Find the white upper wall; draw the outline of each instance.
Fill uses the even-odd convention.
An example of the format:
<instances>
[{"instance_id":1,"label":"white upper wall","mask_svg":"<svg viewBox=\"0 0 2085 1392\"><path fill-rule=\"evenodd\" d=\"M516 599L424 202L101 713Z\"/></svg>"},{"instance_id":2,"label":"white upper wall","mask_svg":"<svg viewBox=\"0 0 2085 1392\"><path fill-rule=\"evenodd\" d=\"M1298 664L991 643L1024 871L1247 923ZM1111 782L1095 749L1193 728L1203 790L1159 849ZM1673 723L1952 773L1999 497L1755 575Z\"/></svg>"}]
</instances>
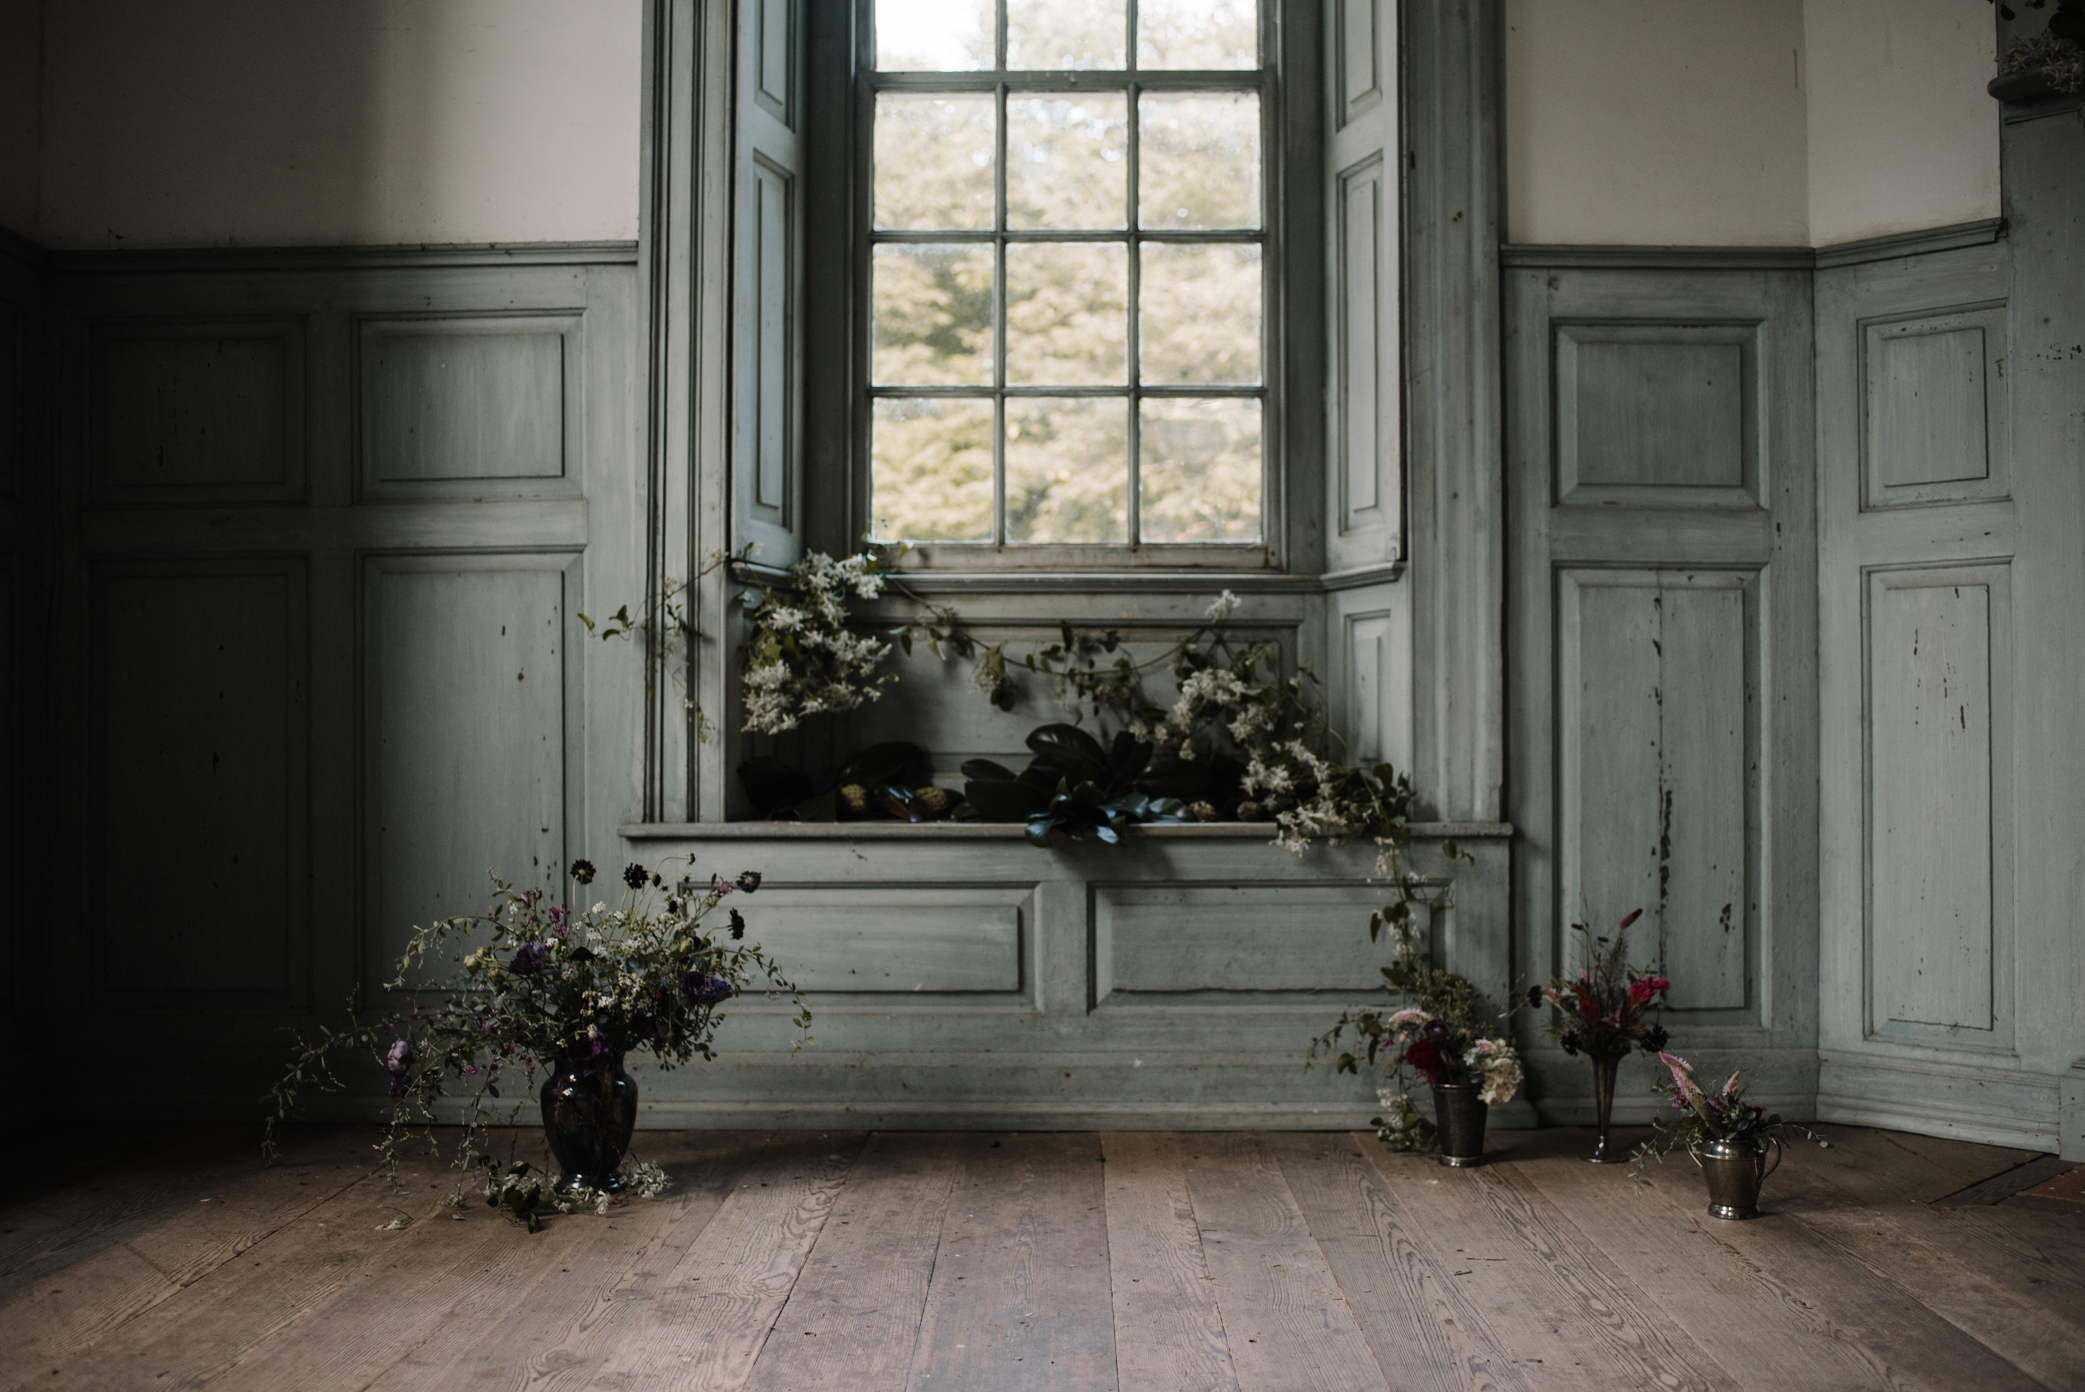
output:
<instances>
[{"instance_id":1,"label":"white upper wall","mask_svg":"<svg viewBox=\"0 0 2085 1392\"><path fill-rule=\"evenodd\" d=\"M1801 0L1506 0L1504 149L1506 236L1510 242L1561 244L1806 245L1808 239L1804 101L1800 69L1804 32Z\"/></svg>"},{"instance_id":2,"label":"white upper wall","mask_svg":"<svg viewBox=\"0 0 2085 1392\"><path fill-rule=\"evenodd\" d=\"M2000 216L2000 107L1984 89L1994 72L1995 30L1990 7L1951 0L1808 0L1804 13L1809 70L1809 216L1812 243L1819 246Z\"/></svg>"},{"instance_id":3,"label":"white upper wall","mask_svg":"<svg viewBox=\"0 0 2085 1392\"><path fill-rule=\"evenodd\" d=\"M17 229L54 248L384 244L620 240L637 234L641 56L640 0L58 0L45 6L41 194L36 226Z\"/></svg>"},{"instance_id":4,"label":"white upper wall","mask_svg":"<svg viewBox=\"0 0 2085 1392\"><path fill-rule=\"evenodd\" d=\"M1989 6L1949 0L1506 0L1504 162L1509 242L1668 245L1819 245L1998 216L1998 107L1983 90L1993 72L1994 28Z\"/></svg>"},{"instance_id":5,"label":"white upper wall","mask_svg":"<svg viewBox=\"0 0 2085 1392\"><path fill-rule=\"evenodd\" d=\"M0 226L25 236L33 233L38 204L42 43L41 38L42 0L0 0Z\"/></svg>"}]
</instances>

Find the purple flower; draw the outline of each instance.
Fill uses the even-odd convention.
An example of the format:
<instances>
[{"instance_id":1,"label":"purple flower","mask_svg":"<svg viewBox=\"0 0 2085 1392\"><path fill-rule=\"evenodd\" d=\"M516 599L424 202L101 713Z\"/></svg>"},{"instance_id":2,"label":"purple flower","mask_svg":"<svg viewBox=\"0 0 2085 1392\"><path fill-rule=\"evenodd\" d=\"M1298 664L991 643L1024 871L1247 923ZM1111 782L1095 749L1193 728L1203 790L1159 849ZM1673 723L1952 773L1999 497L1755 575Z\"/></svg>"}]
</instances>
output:
<instances>
[{"instance_id":1,"label":"purple flower","mask_svg":"<svg viewBox=\"0 0 2085 1392\"><path fill-rule=\"evenodd\" d=\"M649 878L649 873L641 864L632 863L627 866L623 874L623 879L627 886L633 889L638 889L644 886Z\"/></svg>"},{"instance_id":2,"label":"purple flower","mask_svg":"<svg viewBox=\"0 0 2085 1392\"><path fill-rule=\"evenodd\" d=\"M740 873L735 882L739 889L749 894L758 890L763 880L761 872L749 870Z\"/></svg>"},{"instance_id":3,"label":"purple flower","mask_svg":"<svg viewBox=\"0 0 2085 1392\"><path fill-rule=\"evenodd\" d=\"M536 943L525 943L516 953L509 967L510 972L520 975L531 975L539 970L542 963L543 945Z\"/></svg>"},{"instance_id":4,"label":"purple flower","mask_svg":"<svg viewBox=\"0 0 2085 1392\"><path fill-rule=\"evenodd\" d=\"M746 923L741 913L736 908L729 911L731 937L736 940L743 939L746 929Z\"/></svg>"},{"instance_id":5,"label":"purple flower","mask_svg":"<svg viewBox=\"0 0 2085 1392\"><path fill-rule=\"evenodd\" d=\"M710 885L711 894L719 898L726 896L733 892L735 887L733 882L724 880L721 876L713 874Z\"/></svg>"},{"instance_id":6,"label":"purple flower","mask_svg":"<svg viewBox=\"0 0 2085 1392\"><path fill-rule=\"evenodd\" d=\"M596 875L596 868L589 860L581 859L573 862L570 868L570 872L574 880L582 885L590 884Z\"/></svg>"},{"instance_id":7,"label":"purple flower","mask_svg":"<svg viewBox=\"0 0 2085 1392\"><path fill-rule=\"evenodd\" d=\"M409 1085L411 1068L414 1056L413 1046L409 1040L399 1039L391 1047L386 1056L386 1065L391 1074L390 1097L396 1099L403 1095Z\"/></svg>"},{"instance_id":8,"label":"purple flower","mask_svg":"<svg viewBox=\"0 0 2085 1392\"><path fill-rule=\"evenodd\" d=\"M568 1070L582 1077L593 1076L614 1066L617 1055L604 1036L594 1034L579 1040L567 1053L565 1062Z\"/></svg>"},{"instance_id":9,"label":"purple flower","mask_svg":"<svg viewBox=\"0 0 2085 1392\"><path fill-rule=\"evenodd\" d=\"M684 991L693 1003L700 1006L713 1006L735 994L735 989L729 981L718 977L711 977L697 969L684 973L681 978Z\"/></svg>"}]
</instances>

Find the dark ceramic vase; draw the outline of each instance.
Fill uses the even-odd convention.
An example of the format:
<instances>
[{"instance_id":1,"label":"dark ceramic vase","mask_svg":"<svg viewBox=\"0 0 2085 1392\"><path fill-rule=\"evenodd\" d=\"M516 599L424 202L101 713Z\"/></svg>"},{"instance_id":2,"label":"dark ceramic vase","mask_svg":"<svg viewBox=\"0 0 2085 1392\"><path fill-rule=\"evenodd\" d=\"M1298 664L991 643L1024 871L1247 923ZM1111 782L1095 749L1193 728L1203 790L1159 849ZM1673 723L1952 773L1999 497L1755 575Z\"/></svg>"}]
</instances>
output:
<instances>
[{"instance_id":1,"label":"dark ceramic vase","mask_svg":"<svg viewBox=\"0 0 2085 1392\"><path fill-rule=\"evenodd\" d=\"M1480 1088L1474 1084L1453 1085L1436 1083L1432 1085L1436 1114L1440 1152L1439 1163L1451 1167L1473 1167L1484 1164L1483 1149L1488 1106L1480 1097Z\"/></svg>"},{"instance_id":2,"label":"dark ceramic vase","mask_svg":"<svg viewBox=\"0 0 2085 1392\"><path fill-rule=\"evenodd\" d=\"M621 1191L622 1182L617 1173L633 1135L639 1088L625 1073L619 1054L609 1066L588 1074L567 1065L560 1066L544 1083L539 1096L547 1141L561 1172L554 1188L560 1193L582 1188L612 1193Z\"/></svg>"}]
</instances>

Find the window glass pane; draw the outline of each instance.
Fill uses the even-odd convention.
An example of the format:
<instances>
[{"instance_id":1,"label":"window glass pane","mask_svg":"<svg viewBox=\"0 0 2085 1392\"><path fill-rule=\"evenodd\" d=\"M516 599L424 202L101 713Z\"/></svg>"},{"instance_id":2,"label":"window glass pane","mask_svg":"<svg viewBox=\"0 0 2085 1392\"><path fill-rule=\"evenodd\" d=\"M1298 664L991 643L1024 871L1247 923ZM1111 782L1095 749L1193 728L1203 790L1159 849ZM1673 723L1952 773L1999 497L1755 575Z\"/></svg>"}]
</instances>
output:
<instances>
[{"instance_id":1,"label":"window glass pane","mask_svg":"<svg viewBox=\"0 0 2085 1392\"><path fill-rule=\"evenodd\" d=\"M1118 385L1127 383L1127 247L1121 244L1028 243L1007 247L1007 382L1022 385Z\"/></svg>"},{"instance_id":2,"label":"window glass pane","mask_svg":"<svg viewBox=\"0 0 2085 1392\"><path fill-rule=\"evenodd\" d=\"M1126 7L1122 0L1007 0L1008 68L1013 70L1120 69L1125 68Z\"/></svg>"},{"instance_id":3,"label":"window glass pane","mask_svg":"<svg viewBox=\"0 0 2085 1392\"><path fill-rule=\"evenodd\" d=\"M1254 541L1259 538L1261 491L1261 406L1253 399L1148 399L1142 403L1140 463L1142 535L1145 542L1183 542Z\"/></svg>"},{"instance_id":4,"label":"window glass pane","mask_svg":"<svg viewBox=\"0 0 2085 1392\"><path fill-rule=\"evenodd\" d=\"M1093 95L1008 99L1008 222L1009 228L1095 230L1126 226L1126 180L1127 98L1122 95Z\"/></svg>"},{"instance_id":5,"label":"window glass pane","mask_svg":"<svg viewBox=\"0 0 2085 1392\"><path fill-rule=\"evenodd\" d=\"M1261 248L1255 244L1188 244L1144 243L1139 284L1141 378L1147 385L1253 385L1261 381Z\"/></svg>"},{"instance_id":6,"label":"window glass pane","mask_svg":"<svg viewBox=\"0 0 2085 1392\"><path fill-rule=\"evenodd\" d=\"M992 463L993 404L987 399L882 399L875 402L871 450L873 535L882 540L947 541L990 541L992 537L993 492Z\"/></svg>"},{"instance_id":7,"label":"window glass pane","mask_svg":"<svg viewBox=\"0 0 2085 1392\"><path fill-rule=\"evenodd\" d=\"M1097 398L1012 398L1007 401L1005 450L1007 537L1012 542L1126 543L1127 539L1127 399L1118 397Z\"/></svg>"},{"instance_id":8,"label":"window glass pane","mask_svg":"<svg viewBox=\"0 0 2085 1392\"><path fill-rule=\"evenodd\" d=\"M949 70L988 70L995 67L995 8L992 0L875 0L876 67L885 71Z\"/></svg>"},{"instance_id":9,"label":"window glass pane","mask_svg":"<svg viewBox=\"0 0 2085 1392\"><path fill-rule=\"evenodd\" d=\"M1140 0L1138 11L1138 66L1156 69L1250 69L1258 66L1257 43L1258 16L1252 0Z\"/></svg>"},{"instance_id":10,"label":"window glass pane","mask_svg":"<svg viewBox=\"0 0 2085 1392\"><path fill-rule=\"evenodd\" d=\"M1139 99L1140 155L1140 225L1147 229L1257 228L1260 224L1259 100L1256 93L1144 96Z\"/></svg>"},{"instance_id":11,"label":"window glass pane","mask_svg":"<svg viewBox=\"0 0 2085 1392\"><path fill-rule=\"evenodd\" d=\"M931 95L882 93L876 98L874 183L875 223L878 228L902 230L990 229L994 218L995 101L990 93Z\"/></svg>"},{"instance_id":12,"label":"window glass pane","mask_svg":"<svg viewBox=\"0 0 2085 1392\"><path fill-rule=\"evenodd\" d=\"M881 244L874 249L874 308L873 381L890 385L991 385L993 252L989 245Z\"/></svg>"}]
</instances>

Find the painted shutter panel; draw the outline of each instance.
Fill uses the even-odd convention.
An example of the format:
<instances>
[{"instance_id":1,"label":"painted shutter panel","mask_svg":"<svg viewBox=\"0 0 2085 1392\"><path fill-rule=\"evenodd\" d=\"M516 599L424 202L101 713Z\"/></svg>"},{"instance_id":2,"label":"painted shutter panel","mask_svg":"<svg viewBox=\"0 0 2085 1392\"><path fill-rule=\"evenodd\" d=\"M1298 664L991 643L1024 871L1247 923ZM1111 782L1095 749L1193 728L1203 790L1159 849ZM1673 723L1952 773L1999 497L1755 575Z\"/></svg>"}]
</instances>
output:
<instances>
[{"instance_id":1,"label":"painted shutter panel","mask_svg":"<svg viewBox=\"0 0 2085 1392\"><path fill-rule=\"evenodd\" d=\"M1395 561L1401 554L1401 474L1399 261L1400 225L1399 67L1395 0L1332 0L1327 9L1327 318L1330 334L1328 395L1327 570L1340 571Z\"/></svg>"},{"instance_id":2,"label":"painted shutter panel","mask_svg":"<svg viewBox=\"0 0 2085 1392\"><path fill-rule=\"evenodd\" d=\"M802 290L804 179L803 0L742 0L740 11L734 259L733 547L755 546L750 559L764 566L785 566L798 557L802 535Z\"/></svg>"}]
</instances>

